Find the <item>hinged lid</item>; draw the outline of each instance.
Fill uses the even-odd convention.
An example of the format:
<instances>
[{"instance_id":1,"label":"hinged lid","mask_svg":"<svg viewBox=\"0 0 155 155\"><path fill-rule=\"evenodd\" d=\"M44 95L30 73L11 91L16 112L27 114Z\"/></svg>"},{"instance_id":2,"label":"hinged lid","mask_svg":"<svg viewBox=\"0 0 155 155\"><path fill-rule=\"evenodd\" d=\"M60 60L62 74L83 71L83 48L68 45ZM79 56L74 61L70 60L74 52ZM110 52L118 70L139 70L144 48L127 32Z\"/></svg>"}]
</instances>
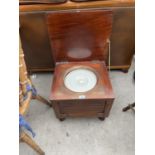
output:
<instances>
[{"instance_id":1,"label":"hinged lid","mask_svg":"<svg viewBox=\"0 0 155 155\"><path fill-rule=\"evenodd\" d=\"M87 9L82 10L81 8L81 10L59 11L55 11L51 13L47 13L47 20L49 36L51 43L52 52L56 62L69 61L69 62L78 61L88 61L97 60L106 61L108 53L108 48L107 41L109 38L111 33L112 27L112 11L108 10L99 9L85 10Z\"/></svg>"}]
</instances>

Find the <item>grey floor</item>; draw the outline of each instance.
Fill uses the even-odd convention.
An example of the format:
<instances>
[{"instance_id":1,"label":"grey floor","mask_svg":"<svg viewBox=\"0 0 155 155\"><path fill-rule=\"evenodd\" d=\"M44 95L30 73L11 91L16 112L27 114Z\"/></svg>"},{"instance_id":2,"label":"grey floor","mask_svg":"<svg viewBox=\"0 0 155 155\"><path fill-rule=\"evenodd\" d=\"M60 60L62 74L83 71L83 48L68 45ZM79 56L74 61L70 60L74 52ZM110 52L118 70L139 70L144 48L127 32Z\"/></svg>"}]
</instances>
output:
<instances>
[{"instance_id":1,"label":"grey floor","mask_svg":"<svg viewBox=\"0 0 155 155\"><path fill-rule=\"evenodd\" d=\"M110 115L105 121L101 121L96 118L69 118L62 122L59 121L55 116L53 109L46 106L36 101L32 101L29 111L26 116L26 119L31 125L37 136L33 139L41 146L41 148L45 151L46 155L134 155L135 149L135 117L133 111L122 112L122 108L130 103L134 102L135 95L134 85L132 81L132 77L134 69L134 61L128 73L124 73L120 71L110 71L110 78L112 83L116 98L113 105ZM37 74L32 76L32 80L38 91L44 97L48 98L52 81L52 74ZM34 151L24 143L20 143L20 155L37 155Z\"/></svg>"}]
</instances>

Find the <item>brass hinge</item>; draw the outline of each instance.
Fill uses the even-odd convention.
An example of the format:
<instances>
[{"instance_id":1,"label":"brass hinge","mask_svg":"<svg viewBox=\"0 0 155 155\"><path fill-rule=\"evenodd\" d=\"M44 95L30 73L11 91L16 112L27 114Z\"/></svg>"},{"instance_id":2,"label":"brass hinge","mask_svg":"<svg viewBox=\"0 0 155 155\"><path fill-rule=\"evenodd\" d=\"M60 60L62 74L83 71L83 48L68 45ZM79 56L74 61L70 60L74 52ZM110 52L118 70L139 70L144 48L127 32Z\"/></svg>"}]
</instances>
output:
<instances>
[{"instance_id":1,"label":"brass hinge","mask_svg":"<svg viewBox=\"0 0 155 155\"><path fill-rule=\"evenodd\" d=\"M60 62L56 62L56 65L61 64L68 64L68 61L64 61Z\"/></svg>"}]
</instances>

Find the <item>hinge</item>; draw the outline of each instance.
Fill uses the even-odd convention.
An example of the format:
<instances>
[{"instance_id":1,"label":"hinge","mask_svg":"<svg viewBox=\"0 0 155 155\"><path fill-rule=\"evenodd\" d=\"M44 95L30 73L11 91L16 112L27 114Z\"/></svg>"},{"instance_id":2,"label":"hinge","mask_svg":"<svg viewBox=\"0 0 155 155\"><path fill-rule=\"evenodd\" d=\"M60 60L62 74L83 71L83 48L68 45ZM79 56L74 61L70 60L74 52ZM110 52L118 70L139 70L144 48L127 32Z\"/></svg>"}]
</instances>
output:
<instances>
[{"instance_id":1,"label":"hinge","mask_svg":"<svg viewBox=\"0 0 155 155\"><path fill-rule=\"evenodd\" d=\"M93 60L90 62L97 63L103 62L105 61L97 60Z\"/></svg>"},{"instance_id":2,"label":"hinge","mask_svg":"<svg viewBox=\"0 0 155 155\"><path fill-rule=\"evenodd\" d=\"M56 62L56 65L61 64L68 64L68 61L64 61L60 62Z\"/></svg>"}]
</instances>

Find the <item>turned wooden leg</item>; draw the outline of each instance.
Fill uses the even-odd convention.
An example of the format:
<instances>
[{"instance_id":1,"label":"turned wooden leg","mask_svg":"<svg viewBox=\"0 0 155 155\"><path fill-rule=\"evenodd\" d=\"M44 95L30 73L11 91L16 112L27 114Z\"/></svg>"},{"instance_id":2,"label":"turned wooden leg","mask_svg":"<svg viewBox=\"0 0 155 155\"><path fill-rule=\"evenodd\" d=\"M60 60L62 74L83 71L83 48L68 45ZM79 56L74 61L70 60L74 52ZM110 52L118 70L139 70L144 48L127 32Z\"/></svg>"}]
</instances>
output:
<instances>
[{"instance_id":1,"label":"turned wooden leg","mask_svg":"<svg viewBox=\"0 0 155 155\"><path fill-rule=\"evenodd\" d=\"M106 120L105 119L105 117L98 117L98 119L100 119L102 121Z\"/></svg>"},{"instance_id":2,"label":"turned wooden leg","mask_svg":"<svg viewBox=\"0 0 155 155\"><path fill-rule=\"evenodd\" d=\"M52 107L52 104L47 100L41 96L40 95L36 95L34 99L36 99L41 102L51 107Z\"/></svg>"},{"instance_id":3,"label":"turned wooden leg","mask_svg":"<svg viewBox=\"0 0 155 155\"><path fill-rule=\"evenodd\" d=\"M122 109L123 113L124 112L135 107L135 103L131 103L133 104L130 104Z\"/></svg>"},{"instance_id":4,"label":"turned wooden leg","mask_svg":"<svg viewBox=\"0 0 155 155\"><path fill-rule=\"evenodd\" d=\"M126 69L120 69L123 71L121 72L128 73L128 69L124 68Z\"/></svg>"},{"instance_id":5,"label":"turned wooden leg","mask_svg":"<svg viewBox=\"0 0 155 155\"><path fill-rule=\"evenodd\" d=\"M27 144L39 154L41 155L45 155L44 151L35 143L29 135L24 132L22 132L20 136L20 140L21 142L25 142Z\"/></svg>"},{"instance_id":6,"label":"turned wooden leg","mask_svg":"<svg viewBox=\"0 0 155 155\"><path fill-rule=\"evenodd\" d=\"M65 118L59 118L60 121L63 121L67 118L63 117Z\"/></svg>"}]
</instances>

